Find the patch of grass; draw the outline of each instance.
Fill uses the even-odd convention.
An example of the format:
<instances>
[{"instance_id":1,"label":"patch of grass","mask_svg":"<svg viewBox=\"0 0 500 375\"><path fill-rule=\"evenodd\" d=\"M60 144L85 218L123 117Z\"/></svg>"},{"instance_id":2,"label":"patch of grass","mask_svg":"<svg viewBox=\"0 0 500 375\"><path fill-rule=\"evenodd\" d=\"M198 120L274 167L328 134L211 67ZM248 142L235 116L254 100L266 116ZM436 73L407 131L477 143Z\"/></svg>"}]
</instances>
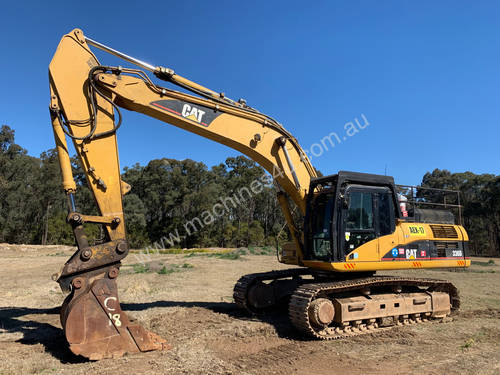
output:
<instances>
[{"instance_id":1,"label":"patch of grass","mask_svg":"<svg viewBox=\"0 0 500 375\"><path fill-rule=\"evenodd\" d=\"M482 273L480 274L487 273L496 273L496 271L494 270L481 270L467 269L463 269L463 272L476 273Z\"/></svg>"},{"instance_id":2,"label":"patch of grass","mask_svg":"<svg viewBox=\"0 0 500 375\"><path fill-rule=\"evenodd\" d=\"M276 253L276 249L273 247L269 246L265 246L261 248L260 256L261 255L275 255Z\"/></svg>"},{"instance_id":3,"label":"patch of grass","mask_svg":"<svg viewBox=\"0 0 500 375\"><path fill-rule=\"evenodd\" d=\"M60 251L60 252L49 254L46 256L63 256L65 255L64 252Z\"/></svg>"},{"instance_id":4,"label":"patch of grass","mask_svg":"<svg viewBox=\"0 0 500 375\"><path fill-rule=\"evenodd\" d=\"M211 253L215 250L202 248L196 249L189 249L171 248L168 249L149 249L135 250L131 250L130 253L135 254L145 254L143 253L150 254L188 254L188 255L200 253ZM231 248L226 250L218 250L222 252L231 251Z\"/></svg>"},{"instance_id":5,"label":"patch of grass","mask_svg":"<svg viewBox=\"0 0 500 375\"><path fill-rule=\"evenodd\" d=\"M471 261L471 265L486 266L496 266L496 264L494 260L491 259L487 261Z\"/></svg>"},{"instance_id":6,"label":"patch of grass","mask_svg":"<svg viewBox=\"0 0 500 375\"><path fill-rule=\"evenodd\" d=\"M182 265L174 264L172 264L167 267L168 266L163 266L157 273L161 275L168 275L177 272L181 272L186 269L190 269L195 267L191 264L187 263L183 263Z\"/></svg>"},{"instance_id":7,"label":"patch of grass","mask_svg":"<svg viewBox=\"0 0 500 375\"><path fill-rule=\"evenodd\" d=\"M198 252L200 251L191 252L184 257L189 258L196 256L201 256L214 257L220 259L226 259L233 260L240 259L244 255L275 255L275 248L268 246L259 247L253 246L249 246L248 248L228 249L223 249L215 251L206 251Z\"/></svg>"},{"instance_id":8,"label":"patch of grass","mask_svg":"<svg viewBox=\"0 0 500 375\"><path fill-rule=\"evenodd\" d=\"M134 264L132 265L134 273L145 273L150 272L149 266L146 264Z\"/></svg>"},{"instance_id":9,"label":"patch of grass","mask_svg":"<svg viewBox=\"0 0 500 375\"><path fill-rule=\"evenodd\" d=\"M246 249L242 248L240 248L229 252L219 253L210 254L207 256L214 257L215 257L219 259L236 260L241 258L241 256L246 255L248 254Z\"/></svg>"},{"instance_id":10,"label":"patch of grass","mask_svg":"<svg viewBox=\"0 0 500 375\"><path fill-rule=\"evenodd\" d=\"M162 275L166 275L170 274L177 271L176 270L175 268L168 268L168 270L166 266L163 266L157 273Z\"/></svg>"},{"instance_id":11,"label":"patch of grass","mask_svg":"<svg viewBox=\"0 0 500 375\"><path fill-rule=\"evenodd\" d=\"M227 259L231 260L240 259L241 255L246 255L247 253L246 249L241 248L236 250L230 249L218 251L213 251L209 253L191 253L185 256L185 258L190 258L195 256L199 256L214 257L220 259Z\"/></svg>"},{"instance_id":12,"label":"patch of grass","mask_svg":"<svg viewBox=\"0 0 500 375\"><path fill-rule=\"evenodd\" d=\"M496 271L494 270L480 270L468 268L429 268L431 269L427 269L427 271L444 272L456 272L461 273L459 272L466 273L482 273L480 274L487 273L496 273Z\"/></svg>"},{"instance_id":13,"label":"patch of grass","mask_svg":"<svg viewBox=\"0 0 500 375\"><path fill-rule=\"evenodd\" d=\"M233 251L235 252L216 254L214 254L215 257L219 259L224 259L233 260L240 259L242 254L240 252L236 251Z\"/></svg>"},{"instance_id":14,"label":"patch of grass","mask_svg":"<svg viewBox=\"0 0 500 375\"><path fill-rule=\"evenodd\" d=\"M465 343L460 346L460 347L462 350L463 351L471 347L475 344L475 342L474 338L470 338L466 340Z\"/></svg>"},{"instance_id":15,"label":"patch of grass","mask_svg":"<svg viewBox=\"0 0 500 375\"><path fill-rule=\"evenodd\" d=\"M250 254L255 255L272 255L275 253L275 249L274 248L269 246L257 247L249 246L248 251L249 249Z\"/></svg>"},{"instance_id":16,"label":"patch of grass","mask_svg":"<svg viewBox=\"0 0 500 375\"><path fill-rule=\"evenodd\" d=\"M485 327L481 327L474 335L466 340L460 347L463 351L473 346L477 343L481 342L485 337L487 332L487 330Z\"/></svg>"}]
</instances>

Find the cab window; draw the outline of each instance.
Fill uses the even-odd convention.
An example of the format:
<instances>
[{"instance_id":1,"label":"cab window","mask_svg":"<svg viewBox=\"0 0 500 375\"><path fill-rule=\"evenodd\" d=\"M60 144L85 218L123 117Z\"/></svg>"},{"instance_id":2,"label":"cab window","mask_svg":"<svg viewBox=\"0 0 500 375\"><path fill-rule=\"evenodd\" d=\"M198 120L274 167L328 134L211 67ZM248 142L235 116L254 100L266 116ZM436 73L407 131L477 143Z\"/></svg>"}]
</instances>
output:
<instances>
[{"instance_id":1,"label":"cab window","mask_svg":"<svg viewBox=\"0 0 500 375\"><path fill-rule=\"evenodd\" d=\"M314 203L315 213L311 223L312 228L312 247L314 259L321 259L326 260L330 257L332 245L332 224L333 204L334 200L332 194L322 194L317 197Z\"/></svg>"},{"instance_id":2,"label":"cab window","mask_svg":"<svg viewBox=\"0 0 500 375\"><path fill-rule=\"evenodd\" d=\"M348 206L345 210L345 221L343 234L340 241L344 243L343 247L345 255L366 243L376 238L374 223L374 195L372 191L363 191L351 190L348 194Z\"/></svg>"},{"instance_id":3,"label":"cab window","mask_svg":"<svg viewBox=\"0 0 500 375\"><path fill-rule=\"evenodd\" d=\"M394 206L391 194L388 192L381 193L377 194L378 198L378 209L379 231L381 236L387 235L393 233L395 229L395 217Z\"/></svg>"},{"instance_id":4,"label":"cab window","mask_svg":"<svg viewBox=\"0 0 500 375\"><path fill-rule=\"evenodd\" d=\"M365 192L351 192L350 195L346 226L346 230L362 230L373 229L373 207L372 194Z\"/></svg>"}]
</instances>

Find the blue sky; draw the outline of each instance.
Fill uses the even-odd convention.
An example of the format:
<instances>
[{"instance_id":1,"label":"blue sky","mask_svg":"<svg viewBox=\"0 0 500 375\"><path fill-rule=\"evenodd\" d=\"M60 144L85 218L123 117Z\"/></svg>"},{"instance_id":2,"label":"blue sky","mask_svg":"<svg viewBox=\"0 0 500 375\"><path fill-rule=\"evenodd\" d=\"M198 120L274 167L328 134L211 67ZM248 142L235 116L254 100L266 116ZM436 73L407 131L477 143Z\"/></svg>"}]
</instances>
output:
<instances>
[{"instance_id":1,"label":"blue sky","mask_svg":"<svg viewBox=\"0 0 500 375\"><path fill-rule=\"evenodd\" d=\"M344 124L364 114L371 125L313 160L313 164L325 174L348 170L394 175L398 183L418 184L423 174L436 168L499 174L500 105L500 1L318 1L314 2L270 1L239 2L235 1L83 2L62 1L42 2L3 2L0 26L2 89L0 93L0 122L15 128L17 142L35 156L54 146L48 110L49 95L47 69L60 37L75 27L80 27L90 37L153 64L171 67L184 76L235 99L242 97L252 106L282 122L306 149L330 133L344 134ZM199 160L211 167L238 153L230 149L142 115L126 111L118 137L122 167L163 157ZM103 65L118 64L116 59L97 53Z\"/></svg>"}]
</instances>

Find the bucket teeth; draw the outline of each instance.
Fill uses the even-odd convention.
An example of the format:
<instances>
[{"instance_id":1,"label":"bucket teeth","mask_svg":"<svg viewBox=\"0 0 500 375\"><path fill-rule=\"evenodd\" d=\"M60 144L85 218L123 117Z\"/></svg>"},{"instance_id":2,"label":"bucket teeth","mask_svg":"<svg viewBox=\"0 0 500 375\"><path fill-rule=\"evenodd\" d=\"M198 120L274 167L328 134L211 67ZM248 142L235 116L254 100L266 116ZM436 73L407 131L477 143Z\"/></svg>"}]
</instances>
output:
<instances>
[{"instance_id":1,"label":"bucket teeth","mask_svg":"<svg viewBox=\"0 0 500 375\"><path fill-rule=\"evenodd\" d=\"M61 309L61 322L71 350L74 354L83 356L92 360L99 360L105 358L116 358L128 353L170 349L170 347L163 338L147 330L135 321L131 320L121 309L117 291L116 279L106 278L107 272L91 279L80 277L72 292L66 299Z\"/></svg>"}]
</instances>

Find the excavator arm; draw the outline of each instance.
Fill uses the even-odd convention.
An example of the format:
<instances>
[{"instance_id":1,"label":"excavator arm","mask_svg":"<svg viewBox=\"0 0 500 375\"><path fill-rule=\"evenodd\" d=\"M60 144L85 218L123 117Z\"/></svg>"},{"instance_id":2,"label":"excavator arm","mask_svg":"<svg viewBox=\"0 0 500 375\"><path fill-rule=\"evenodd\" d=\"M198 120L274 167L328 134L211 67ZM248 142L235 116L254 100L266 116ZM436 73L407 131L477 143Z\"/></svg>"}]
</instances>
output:
<instances>
[{"instance_id":1,"label":"excavator arm","mask_svg":"<svg viewBox=\"0 0 500 375\"><path fill-rule=\"evenodd\" d=\"M306 208L306 199L311 179L317 176L306 155L294 137L275 120L246 105L244 101L237 102L178 75L171 69L152 66L129 57L84 36L81 30L76 29L63 37L50 64L49 73L51 101L50 108L54 134L63 180L63 187L68 197L69 212L68 221L73 227L78 249L66 263L56 278L63 290L70 291L61 309L61 321L71 349L75 353L94 359L120 355L126 352L148 351L165 347L165 341L129 319L120 308L116 283L121 261L128 253L122 197L131 187L121 180L116 133L121 124L120 108L138 112L233 148L253 159L271 174L279 188L278 197L295 244L297 264L302 257L303 237L293 220L289 200L293 201L304 216ZM76 187L71 168L67 139L71 139L96 202L100 216L86 215L77 211L74 198ZM143 70L101 66L88 44L96 46L150 71L158 77L183 89L187 93L160 86L152 82ZM96 245L90 245L84 230L84 223L102 224L105 229L105 241Z\"/></svg>"}]
</instances>

